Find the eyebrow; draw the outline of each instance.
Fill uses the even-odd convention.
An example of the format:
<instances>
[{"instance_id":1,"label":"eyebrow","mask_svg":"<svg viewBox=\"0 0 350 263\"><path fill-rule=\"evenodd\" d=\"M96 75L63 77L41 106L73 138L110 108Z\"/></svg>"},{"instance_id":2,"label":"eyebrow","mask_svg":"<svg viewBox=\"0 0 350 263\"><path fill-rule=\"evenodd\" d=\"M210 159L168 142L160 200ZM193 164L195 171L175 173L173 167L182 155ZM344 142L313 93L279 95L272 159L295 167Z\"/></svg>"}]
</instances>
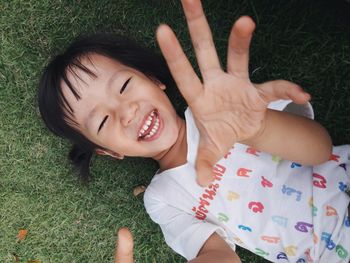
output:
<instances>
[{"instance_id":1,"label":"eyebrow","mask_svg":"<svg viewBox=\"0 0 350 263\"><path fill-rule=\"evenodd\" d=\"M96 114L97 110L97 109L96 105L89 113L87 117L84 122L85 127L89 128L91 125L91 121L89 120L93 119ZM118 74L119 71L114 72L107 82L105 86L105 89L108 90L111 88L113 81L117 78ZM96 77L97 79L99 78L97 77Z\"/></svg>"}]
</instances>

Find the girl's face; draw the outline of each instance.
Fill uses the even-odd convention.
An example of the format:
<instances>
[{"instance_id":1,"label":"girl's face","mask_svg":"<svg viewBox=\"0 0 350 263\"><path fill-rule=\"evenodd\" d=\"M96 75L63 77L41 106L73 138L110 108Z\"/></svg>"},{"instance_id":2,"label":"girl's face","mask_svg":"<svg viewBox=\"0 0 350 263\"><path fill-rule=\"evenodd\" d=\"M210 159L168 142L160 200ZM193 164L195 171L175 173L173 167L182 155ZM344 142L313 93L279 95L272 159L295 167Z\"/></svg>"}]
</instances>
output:
<instances>
[{"instance_id":1,"label":"girl's face","mask_svg":"<svg viewBox=\"0 0 350 263\"><path fill-rule=\"evenodd\" d=\"M96 75L92 76L79 69L75 69L76 75L70 72L67 73L69 79L80 95L78 101L66 84L62 81L61 87L64 95L73 110L73 118L78 125L77 129L89 140L105 149L120 155L156 158L169 150L176 141L178 136L181 121L164 91L165 86L150 79L141 73L114 60L98 54L93 54L81 60L82 64Z\"/></svg>"}]
</instances>

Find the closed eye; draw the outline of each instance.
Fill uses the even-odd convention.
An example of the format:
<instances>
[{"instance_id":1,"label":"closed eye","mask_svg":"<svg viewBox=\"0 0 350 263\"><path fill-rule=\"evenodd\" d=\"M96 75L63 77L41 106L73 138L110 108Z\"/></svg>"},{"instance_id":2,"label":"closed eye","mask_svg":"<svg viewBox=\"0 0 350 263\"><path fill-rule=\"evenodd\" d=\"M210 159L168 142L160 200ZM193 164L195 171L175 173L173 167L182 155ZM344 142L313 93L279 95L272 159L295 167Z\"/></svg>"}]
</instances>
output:
<instances>
[{"instance_id":1,"label":"closed eye","mask_svg":"<svg viewBox=\"0 0 350 263\"><path fill-rule=\"evenodd\" d=\"M123 85L120 91L120 94L122 94L127 86L132 77L130 77L130 78L126 80L126 81Z\"/></svg>"},{"instance_id":2,"label":"closed eye","mask_svg":"<svg viewBox=\"0 0 350 263\"><path fill-rule=\"evenodd\" d=\"M109 116L107 115L106 115L100 125L98 129L98 133L97 131L98 134L102 128L107 120Z\"/></svg>"}]
</instances>

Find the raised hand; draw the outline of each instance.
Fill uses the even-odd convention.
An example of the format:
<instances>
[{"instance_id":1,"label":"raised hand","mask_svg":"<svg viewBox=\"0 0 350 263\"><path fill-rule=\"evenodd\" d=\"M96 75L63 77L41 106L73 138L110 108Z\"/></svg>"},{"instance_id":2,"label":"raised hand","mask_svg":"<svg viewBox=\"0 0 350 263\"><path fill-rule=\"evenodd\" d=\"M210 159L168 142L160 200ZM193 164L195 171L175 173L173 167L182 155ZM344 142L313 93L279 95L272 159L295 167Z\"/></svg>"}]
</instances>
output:
<instances>
[{"instance_id":1,"label":"raised hand","mask_svg":"<svg viewBox=\"0 0 350 263\"><path fill-rule=\"evenodd\" d=\"M133 238L131 232L126 228L122 228L118 230L118 239L116 244L115 253L115 263L132 263L134 262L133 255Z\"/></svg>"},{"instance_id":2,"label":"raised hand","mask_svg":"<svg viewBox=\"0 0 350 263\"><path fill-rule=\"evenodd\" d=\"M255 85L251 83L248 72L249 56L249 47L255 25L250 17L242 17L237 20L233 27L229 38L227 68L225 72L221 67L213 41L211 32L199 0L182 0L183 7L203 82L199 79L184 53L173 31L167 25L161 25L157 31L157 39L163 54L180 91L189 105L200 133L200 139L196 164L197 180L200 185L207 185L213 180L212 167L219 159L223 157L234 143L250 140L259 135L264 128L268 102L279 99L291 99L297 103L304 103L311 98L298 85L285 81L273 81L262 84Z\"/></svg>"}]
</instances>

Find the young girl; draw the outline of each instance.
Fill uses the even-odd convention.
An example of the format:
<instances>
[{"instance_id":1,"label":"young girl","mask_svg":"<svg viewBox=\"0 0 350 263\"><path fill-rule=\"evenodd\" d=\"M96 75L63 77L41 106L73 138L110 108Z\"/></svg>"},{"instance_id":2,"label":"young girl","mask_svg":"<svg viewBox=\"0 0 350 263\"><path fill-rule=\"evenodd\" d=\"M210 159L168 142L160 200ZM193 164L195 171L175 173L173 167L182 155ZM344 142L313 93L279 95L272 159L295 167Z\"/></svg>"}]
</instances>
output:
<instances>
[{"instance_id":1,"label":"young girl","mask_svg":"<svg viewBox=\"0 0 350 263\"><path fill-rule=\"evenodd\" d=\"M249 17L242 17L234 25L229 40L227 72L221 69L208 24L199 1L183 0L183 5L203 81L199 80L170 28L162 24L157 32L157 38L163 54L176 83L190 108L185 112L185 120L178 116L164 91L172 81L166 66L147 51L125 40L107 35L97 35L77 40L62 55L55 57L45 70L40 83L39 100L40 111L47 127L55 133L72 141L75 146L69 155L81 168L81 175L87 179L89 161L93 152L110 155L118 159L128 156L150 157L158 161L160 167L146 191L144 198L146 209L153 220L161 226L167 245L192 262L240 262L234 250L237 244L273 262L348 262L350 257L350 221L347 209L349 202L347 191L350 184L350 146L331 147L331 141L328 134L322 126L312 120L313 112L309 102L310 96L295 84L285 81L273 81L257 85L250 83L248 72L248 49L255 25Z\"/></svg>"}]
</instances>

